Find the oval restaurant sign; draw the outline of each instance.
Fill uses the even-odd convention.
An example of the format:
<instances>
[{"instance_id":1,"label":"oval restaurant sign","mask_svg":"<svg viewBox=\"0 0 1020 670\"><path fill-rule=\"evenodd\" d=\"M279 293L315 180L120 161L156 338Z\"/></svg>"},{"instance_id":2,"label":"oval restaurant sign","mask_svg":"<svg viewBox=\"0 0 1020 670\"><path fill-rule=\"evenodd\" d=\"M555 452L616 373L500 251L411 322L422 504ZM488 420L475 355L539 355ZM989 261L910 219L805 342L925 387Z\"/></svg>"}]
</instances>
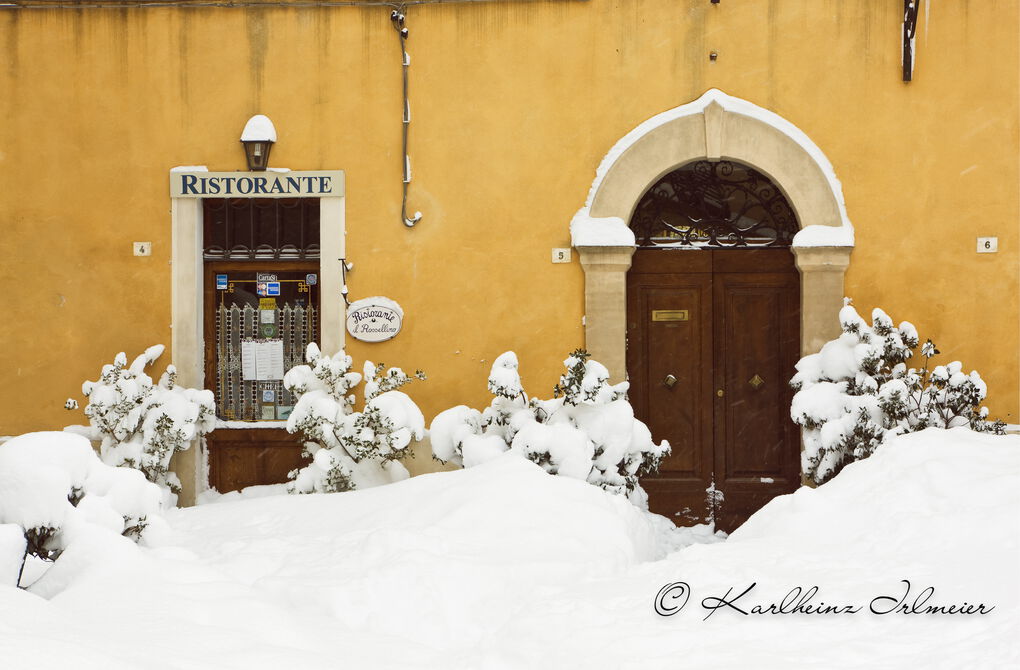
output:
<instances>
[{"instance_id":1,"label":"oval restaurant sign","mask_svg":"<svg viewBox=\"0 0 1020 670\"><path fill-rule=\"evenodd\" d=\"M348 332L356 339L366 342L381 342L394 338L402 328L403 310L396 302L384 297L370 297L353 302L348 306L346 324Z\"/></svg>"}]
</instances>

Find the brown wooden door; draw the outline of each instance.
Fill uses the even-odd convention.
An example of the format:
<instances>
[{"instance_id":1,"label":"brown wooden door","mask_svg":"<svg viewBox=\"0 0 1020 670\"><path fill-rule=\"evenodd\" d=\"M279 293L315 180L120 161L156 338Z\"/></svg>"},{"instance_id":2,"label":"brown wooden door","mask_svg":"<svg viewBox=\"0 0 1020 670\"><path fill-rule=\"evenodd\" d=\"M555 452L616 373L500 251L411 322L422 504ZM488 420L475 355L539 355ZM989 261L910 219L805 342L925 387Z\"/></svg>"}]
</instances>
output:
<instances>
[{"instance_id":1,"label":"brown wooden door","mask_svg":"<svg viewBox=\"0 0 1020 670\"><path fill-rule=\"evenodd\" d=\"M628 370L631 382L631 398L637 417L647 423L655 440L669 439L673 454L663 462L658 475L644 479L652 510L685 524L714 520L718 529L732 530L774 496L792 491L799 483L799 434L788 415L792 392L787 386L799 354L799 278L789 249L757 250L658 249L637 251L628 279Z\"/></svg>"}]
</instances>

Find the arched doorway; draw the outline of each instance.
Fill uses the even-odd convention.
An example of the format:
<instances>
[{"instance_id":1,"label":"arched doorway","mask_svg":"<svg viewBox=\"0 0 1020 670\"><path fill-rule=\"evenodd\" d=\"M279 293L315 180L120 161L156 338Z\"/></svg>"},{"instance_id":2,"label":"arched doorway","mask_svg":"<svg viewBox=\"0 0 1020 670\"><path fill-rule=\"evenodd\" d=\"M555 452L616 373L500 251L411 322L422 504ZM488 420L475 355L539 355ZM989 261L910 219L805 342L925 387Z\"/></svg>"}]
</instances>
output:
<instances>
[{"instance_id":1,"label":"arched doorway","mask_svg":"<svg viewBox=\"0 0 1020 670\"><path fill-rule=\"evenodd\" d=\"M631 383L630 396L637 417L647 424L656 440L669 439L673 453L662 462L658 475L643 480L653 510L681 524L715 521L717 528L731 531L774 496L792 492L800 484L799 433L788 415L792 392L788 384L800 351L800 282L790 245L799 228L795 213L781 190L759 171L738 161L698 161L687 163L661 177L640 197L630 221L637 247L627 278L627 371Z\"/></svg>"},{"instance_id":2,"label":"arched doorway","mask_svg":"<svg viewBox=\"0 0 1020 670\"><path fill-rule=\"evenodd\" d=\"M637 237L629 226L643 196L661 179L678 168L698 161L735 162L752 167L780 188L800 227L789 246L799 273L800 299L800 355L814 352L840 332L838 314L844 294L843 282L854 245L854 231L847 215L841 185L829 160L804 132L775 113L713 88L694 101L652 116L619 140L602 159L584 205L570 221L571 238L585 273L585 348L609 369L615 381L623 380L627 369L628 305L628 274L637 249ZM716 256L722 264L751 253L762 257L768 249L674 252L709 255L714 269Z\"/></svg>"}]
</instances>

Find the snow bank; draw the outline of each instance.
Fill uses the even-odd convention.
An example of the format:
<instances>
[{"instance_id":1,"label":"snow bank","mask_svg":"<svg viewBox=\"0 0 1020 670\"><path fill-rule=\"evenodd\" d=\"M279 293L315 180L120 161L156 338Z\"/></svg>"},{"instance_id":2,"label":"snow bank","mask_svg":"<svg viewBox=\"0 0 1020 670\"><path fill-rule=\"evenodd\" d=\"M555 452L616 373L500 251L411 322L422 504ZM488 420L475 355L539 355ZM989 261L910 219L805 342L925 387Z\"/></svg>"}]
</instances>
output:
<instances>
[{"instance_id":1,"label":"snow bank","mask_svg":"<svg viewBox=\"0 0 1020 670\"><path fill-rule=\"evenodd\" d=\"M389 486L337 494L267 497L170 511L170 530L151 548L106 548L106 560L91 564L51 601L59 610L54 621L73 620L64 627L45 630L45 635L64 641L108 639L110 630L119 631L116 655L147 668L158 658L166 667L209 668L336 667L338 653L352 667L465 667L457 660L463 649L481 649L532 595L607 576L660 555L650 518L625 500L579 481L550 477L536 465L518 458L504 457L472 469L424 476ZM11 630L10 638L0 635L0 649L16 668L33 666L43 611L10 606L7 594L0 588L0 630ZM99 556L99 548L82 547L80 555ZM72 664L57 653L55 666ZM81 662L104 653L92 649Z\"/></svg>"},{"instance_id":2,"label":"snow bank","mask_svg":"<svg viewBox=\"0 0 1020 670\"><path fill-rule=\"evenodd\" d=\"M665 521L643 514L621 498L570 478L550 477L532 463L505 456L470 469L423 476L386 487L328 495L260 498L171 511L168 530L153 547L106 548L105 561L93 561L49 603L25 591L0 587L0 655L6 667L327 668L343 665L377 668L801 668L901 670L905 668L1013 668L1020 658L1015 632L1020 624L1020 526L1020 437L987 436L960 429L931 430L896 438L819 489L804 489L771 501L723 543L694 544L659 561L655 535ZM704 598L734 597L751 585L740 605L779 602L791 589L819 587L812 603L863 605L864 611L851 615L747 614L723 607L705 620ZM982 603L995 609L985 616L873 614L866 610L874 597L899 596L908 578L914 595L930 585L936 590L929 604ZM684 608L671 617L657 616L652 603L664 585L686 582L691 594Z\"/></svg>"},{"instance_id":3,"label":"snow bank","mask_svg":"<svg viewBox=\"0 0 1020 670\"><path fill-rule=\"evenodd\" d=\"M534 464L510 455L468 470L427 475L384 487L340 494L258 499L177 511L171 521L181 534L175 540L238 579L293 605L332 617L349 630L398 630L403 638L426 644L444 645L478 641L508 618L527 592L610 574L657 555L654 532L646 516L621 497L609 495L581 481L550 477Z\"/></svg>"},{"instance_id":4,"label":"snow bank","mask_svg":"<svg viewBox=\"0 0 1020 670\"><path fill-rule=\"evenodd\" d=\"M964 429L931 429L897 438L881 446L872 458L849 465L827 485L774 499L721 544L694 545L662 561L641 565L610 581L536 599L499 636L500 644L479 657L511 659L514 666L579 667L584 660L600 667L653 667L773 668L822 667L827 669L980 668L1017 667L1020 650L1015 632L1020 624L1020 523L1020 438L980 434ZM858 613L841 615L793 614L744 615L726 606L714 612L703 605L704 598L734 597L754 585L737 604L748 611L756 604L780 603L793 589L819 587L811 604L850 604L863 608ZM926 605L981 604L996 608L987 615L872 614L871 600L888 596L898 600L906 590L904 579L911 581L909 604L929 586L936 590ZM690 595L683 609L668 618L651 613L655 596L666 584L687 583ZM895 602L882 600L875 605L888 610Z\"/></svg>"}]
</instances>

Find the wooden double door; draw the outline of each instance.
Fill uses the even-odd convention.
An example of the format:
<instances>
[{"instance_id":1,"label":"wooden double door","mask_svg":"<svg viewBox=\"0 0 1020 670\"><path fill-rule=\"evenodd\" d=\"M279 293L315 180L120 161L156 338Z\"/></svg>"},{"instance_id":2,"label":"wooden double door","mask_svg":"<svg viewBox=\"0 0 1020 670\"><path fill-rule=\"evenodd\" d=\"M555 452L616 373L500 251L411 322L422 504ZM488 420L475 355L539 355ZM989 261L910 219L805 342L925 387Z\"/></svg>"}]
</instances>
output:
<instances>
[{"instance_id":1,"label":"wooden double door","mask_svg":"<svg viewBox=\"0 0 1020 670\"><path fill-rule=\"evenodd\" d=\"M651 510L667 516L679 525L714 521L717 529L732 531L773 497L794 491L800 484L800 435L788 413L793 393L789 385L800 351L800 280L790 249L698 249L638 249L628 276L627 301L628 329L627 366L631 384L630 397L636 416L647 424L656 440L668 439L673 451L661 464L658 474L644 478L642 484L649 494Z\"/></svg>"}]
</instances>

